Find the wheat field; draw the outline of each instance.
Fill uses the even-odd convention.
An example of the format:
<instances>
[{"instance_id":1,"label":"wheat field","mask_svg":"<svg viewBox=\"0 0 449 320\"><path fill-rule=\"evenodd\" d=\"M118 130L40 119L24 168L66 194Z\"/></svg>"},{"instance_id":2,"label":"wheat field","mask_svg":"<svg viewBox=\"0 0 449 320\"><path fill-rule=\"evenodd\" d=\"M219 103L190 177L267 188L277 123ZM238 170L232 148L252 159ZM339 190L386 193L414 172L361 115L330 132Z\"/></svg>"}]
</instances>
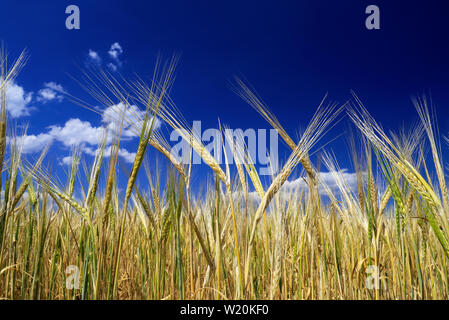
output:
<instances>
[{"instance_id":1,"label":"wheat field","mask_svg":"<svg viewBox=\"0 0 449 320\"><path fill-rule=\"evenodd\" d=\"M48 148L32 161L22 156L22 139L7 120L6 90L24 66L27 56L23 54L9 66L5 53L1 56L0 183L0 299L298 299L447 299L449 295L449 205L440 140L426 98L417 98L414 103L421 122L410 130L387 134L371 116L355 94L347 104L341 106L323 101L297 142L292 139L275 116L258 96L241 80L235 79L235 91L273 127L291 150L291 155L267 184L263 183L242 144L233 151L242 161L232 166L219 164L192 131L169 96L177 61L176 57L165 63L158 62L152 81L118 79L103 71L83 73L83 87L104 108L118 101L126 105L139 105L145 116L136 121L125 112L117 114L118 129L106 132L93 162L87 165L80 150L74 147L72 164L66 180L53 176L45 159ZM352 153L356 177L356 190L346 181L335 156L325 150L320 160L336 183L336 187L327 186L309 157L312 149L334 124L344 117L355 126ZM179 132L210 168L210 178L204 178L204 197L193 194L191 187L191 165L185 165L170 155L170 147L161 132L154 130L156 117ZM139 141L134 162L126 173L127 185L120 185L118 179L118 152L121 140L121 128L125 122L132 122ZM161 153L171 168L167 173L152 174L155 164L144 157L149 153ZM301 172L308 187L297 191L283 187L293 172ZM79 98L68 97L75 103L98 112ZM105 142L112 138L113 146L108 151ZM79 270L78 278L73 278L73 270Z\"/></svg>"}]
</instances>

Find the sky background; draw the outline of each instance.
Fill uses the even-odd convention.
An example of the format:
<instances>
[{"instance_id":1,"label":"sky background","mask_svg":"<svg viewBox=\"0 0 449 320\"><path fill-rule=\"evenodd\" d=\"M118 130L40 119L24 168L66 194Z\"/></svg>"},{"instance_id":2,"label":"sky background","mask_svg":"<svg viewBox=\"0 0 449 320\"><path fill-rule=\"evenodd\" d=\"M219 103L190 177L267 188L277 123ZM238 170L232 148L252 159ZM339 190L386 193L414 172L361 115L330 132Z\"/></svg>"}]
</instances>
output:
<instances>
[{"instance_id":1,"label":"sky background","mask_svg":"<svg viewBox=\"0 0 449 320\"><path fill-rule=\"evenodd\" d=\"M49 157L60 171L64 171L64 158L70 155L71 143L83 143L88 148L95 149L98 133L104 123L101 116L76 105L56 93L54 89L61 88L72 95L94 102L70 76L79 77L83 68L94 62L115 70L126 77L137 73L145 79L151 79L156 57L168 58L174 53L182 54L171 96L188 121L201 120L203 127L217 127L217 118L232 128L271 128L256 112L229 89L229 81L236 75L243 76L258 92L292 137L297 137L300 128L305 127L325 94L329 94L329 101L346 102L350 97L350 90L354 90L374 117L387 129L397 129L418 120L410 98L414 94L431 93L440 130L445 136L449 131L449 38L449 6L443 1L358 1L354 0L334 1L173 1L102 0L42 1L2 1L0 25L0 36L12 58L26 48L30 56L28 64L17 79L10 100L10 122L28 125L28 142L26 150L31 157L48 143L52 143ZM341 167L352 172L347 143L349 120L342 120L323 141L333 140L325 149L334 151ZM381 30L366 30L365 25L365 9L370 3L380 7ZM79 5L81 13L81 30L67 30L65 8L71 4ZM129 138L122 146L121 161L128 166L136 147L136 139ZM285 161L290 153L280 142L280 159ZM202 181L202 177L194 172L194 183ZM207 169L195 167L196 173Z\"/></svg>"}]
</instances>

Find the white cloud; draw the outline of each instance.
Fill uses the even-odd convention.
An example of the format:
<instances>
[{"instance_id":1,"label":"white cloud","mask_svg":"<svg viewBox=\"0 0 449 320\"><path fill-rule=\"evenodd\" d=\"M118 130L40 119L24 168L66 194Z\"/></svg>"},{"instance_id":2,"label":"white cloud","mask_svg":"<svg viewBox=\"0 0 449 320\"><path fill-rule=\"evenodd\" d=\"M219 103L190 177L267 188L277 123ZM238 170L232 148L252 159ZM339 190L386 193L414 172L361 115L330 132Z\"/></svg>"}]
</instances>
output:
<instances>
[{"instance_id":1,"label":"white cloud","mask_svg":"<svg viewBox=\"0 0 449 320\"><path fill-rule=\"evenodd\" d=\"M70 147L77 145L81 147L82 152L92 156L96 155L98 145L103 137L107 125L112 125L113 121L111 118L112 114L105 113L103 117L103 122L106 126L94 127L90 122L81 120L77 118L68 120L63 126L50 126L48 132L35 135L26 135L22 137L23 147L23 153L27 154L40 152L46 146L56 141L60 142L66 147ZM120 148L118 155L128 163L133 163L136 153L133 153L124 148ZM130 139L137 136L128 125L122 131L123 137ZM71 164L72 156L66 156L61 161L62 164L67 165ZM105 150L105 157L110 156L111 148L109 144ZM108 144L112 142L113 134L108 134ZM139 113L139 110L134 111ZM111 109L109 112L113 112Z\"/></svg>"},{"instance_id":2,"label":"white cloud","mask_svg":"<svg viewBox=\"0 0 449 320\"><path fill-rule=\"evenodd\" d=\"M122 103L118 103L120 104L113 105L104 110L102 118L102 122L113 132L115 132L119 129L121 120L123 114L124 112L124 119L122 131L122 137L127 138L131 138L139 136L140 130L145 114L146 113L134 105L124 107L126 106ZM154 125L154 130L158 129L161 124L160 120L156 118Z\"/></svg>"},{"instance_id":3,"label":"white cloud","mask_svg":"<svg viewBox=\"0 0 449 320\"><path fill-rule=\"evenodd\" d=\"M67 156L63 158L61 162L63 164L68 166L72 165L73 160L73 156Z\"/></svg>"},{"instance_id":4,"label":"white cloud","mask_svg":"<svg viewBox=\"0 0 449 320\"><path fill-rule=\"evenodd\" d=\"M66 92L62 86L63 85L58 84L54 82L47 82L43 84L45 85L44 86L48 88L57 92L64 93Z\"/></svg>"},{"instance_id":5,"label":"white cloud","mask_svg":"<svg viewBox=\"0 0 449 320\"><path fill-rule=\"evenodd\" d=\"M134 159L135 159L136 153L132 153L127 150L128 149L123 148L119 148L119 152L118 153L119 157L123 158L127 163L133 163ZM99 149L94 149L90 147L84 147L83 152L89 155L94 156L98 153ZM108 146L104 151L104 157L110 157L112 149L112 146Z\"/></svg>"},{"instance_id":6,"label":"white cloud","mask_svg":"<svg viewBox=\"0 0 449 320\"><path fill-rule=\"evenodd\" d=\"M114 60L114 63L110 63L107 65L110 70L114 72L115 72L119 69L118 68L122 66L122 61L121 63L120 57L123 53L123 50L121 46L117 41L116 43L112 44L110 49L108 52L109 56Z\"/></svg>"},{"instance_id":7,"label":"white cloud","mask_svg":"<svg viewBox=\"0 0 449 320\"><path fill-rule=\"evenodd\" d=\"M22 153L25 154L36 153L42 151L45 147L53 142L53 137L48 134L43 133L38 135L32 135L18 136L16 141L17 145L22 148ZM9 145L11 142L11 138L7 136L7 144Z\"/></svg>"},{"instance_id":8,"label":"white cloud","mask_svg":"<svg viewBox=\"0 0 449 320\"><path fill-rule=\"evenodd\" d=\"M114 123L119 122L123 113L125 113L124 115L125 119L130 119L126 122L132 123L139 122L144 116L144 112L134 105L129 106L125 106L125 104L120 102L120 103L111 106L105 109L102 116L102 121L105 123Z\"/></svg>"},{"instance_id":9,"label":"white cloud","mask_svg":"<svg viewBox=\"0 0 449 320\"><path fill-rule=\"evenodd\" d=\"M11 118L18 118L26 116L29 116L31 111L36 109L30 105L33 102L33 92L27 92L23 87L19 85L15 82L11 82L7 87L6 94L6 108ZM34 101L36 101L44 103L55 100L60 101L63 99L63 93L65 93L64 89L61 85L54 82L46 82L41 90L38 91L36 99Z\"/></svg>"},{"instance_id":10,"label":"white cloud","mask_svg":"<svg viewBox=\"0 0 449 320\"><path fill-rule=\"evenodd\" d=\"M89 48L89 52L88 54L90 61L96 64L101 64L101 58L97 52L90 49Z\"/></svg>"},{"instance_id":11,"label":"white cloud","mask_svg":"<svg viewBox=\"0 0 449 320\"><path fill-rule=\"evenodd\" d=\"M357 174L354 172L349 172L345 169L333 172L318 172L319 180L319 188L318 188L320 196L327 197L328 195L325 186L335 195L337 196L341 194L338 183L347 187L351 192L356 193L357 191ZM292 197L299 196L301 192L308 192L307 177L301 177L296 179L286 181L281 188L279 192L281 199L291 199ZM249 193L249 199L256 203L260 203L260 198L256 191Z\"/></svg>"},{"instance_id":12,"label":"white cloud","mask_svg":"<svg viewBox=\"0 0 449 320\"><path fill-rule=\"evenodd\" d=\"M132 153L127 150L124 148L119 148L119 152L118 153L119 157L123 158L127 163L133 163L134 159L135 159L136 153ZM109 147L105 149L104 154L107 158L108 157L111 155L112 146L109 146Z\"/></svg>"},{"instance_id":13,"label":"white cloud","mask_svg":"<svg viewBox=\"0 0 449 320\"><path fill-rule=\"evenodd\" d=\"M38 101L42 101L44 102L53 100L57 98L57 96L56 92L52 91L51 89L45 88L40 90L39 89L38 95L39 93L38 100Z\"/></svg>"},{"instance_id":14,"label":"white cloud","mask_svg":"<svg viewBox=\"0 0 449 320\"><path fill-rule=\"evenodd\" d=\"M79 119L70 119L62 126L50 126L48 131L45 133L41 133L37 135L26 135L21 137L23 144L23 153L27 154L30 153L36 153L42 150L46 146L55 141L61 142L64 146L69 147L76 145L97 145L103 135L105 128L103 127L93 127L90 122L82 121ZM8 136L8 144L10 140Z\"/></svg>"},{"instance_id":15,"label":"white cloud","mask_svg":"<svg viewBox=\"0 0 449 320\"><path fill-rule=\"evenodd\" d=\"M64 88L61 85L54 82L46 82L48 83L44 83L44 88L40 90L39 89L37 100L44 103L51 101L56 100L60 102L62 101L64 97L63 95L65 92Z\"/></svg>"},{"instance_id":16,"label":"white cloud","mask_svg":"<svg viewBox=\"0 0 449 320\"><path fill-rule=\"evenodd\" d=\"M124 103L119 103L108 108L103 111L102 120L102 125L94 126L90 121L83 121L77 118L73 118L66 121L64 125L53 125L48 127L48 131L37 135L27 135L23 137L23 152L27 154L40 152L45 146L56 141L67 147L80 146L82 152L95 157L98 146L104 136L106 128L109 130L107 145L105 152L105 156L110 156L111 144L115 134L119 128L121 116L125 114L125 120L121 131L123 141L134 139L139 136L140 130L144 116L144 112L134 105L125 107ZM131 152L124 148L120 148L118 155L128 163L133 163L136 154ZM54 83L46 83L48 89L57 89L63 92L63 88ZM71 164L71 156L62 157L61 164L67 165ZM154 129L158 129L162 123L156 118Z\"/></svg>"},{"instance_id":17,"label":"white cloud","mask_svg":"<svg viewBox=\"0 0 449 320\"><path fill-rule=\"evenodd\" d=\"M94 127L90 122L86 121L82 121L78 118L74 118L67 121L63 127L59 126L51 126L49 133L53 137L60 142L69 147L75 145L80 145L86 143L92 145L97 145L104 133L104 127Z\"/></svg>"},{"instance_id":18,"label":"white cloud","mask_svg":"<svg viewBox=\"0 0 449 320\"><path fill-rule=\"evenodd\" d=\"M112 59L118 60L119 56L123 53L123 50L121 46L117 41L116 43L112 44L110 49L108 52L108 53Z\"/></svg>"},{"instance_id":19,"label":"white cloud","mask_svg":"<svg viewBox=\"0 0 449 320\"><path fill-rule=\"evenodd\" d=\"M131 153L125 149L124 148L120 148L119 151L119 156L123 158L125 161L129 163L133 163L136 156L136 153Z\"/></svg>"},{"instance_id":20,"label":"white cloud","mask_svg":"<svg viewBox=\"0 0 449 320\"><path fill-rule=\"evenodd\" d=\"M347 169L343 169L338 171L333 174L330 172L321 172L320 177L321 181L327 185L332 191L338 190L338 186L337 183L347 186L350 191L355 192L357 191L357 174L354 172L350 172L349 173Z\"/></svg>"},{"instance_id":21,"label":"white cloud","mask_svg":"<svg viewBox=\"0 0 449 320\"><path fill-rule=\"evenodd\" d=\"M128 163L133 163L134 159L135 159L136 153L132 153L127 150L128 149L123 148L119 148L118 156ZM81 150L83 153L91 156L95 157L97 153L100 150L97 148L93 148L88 146L84 146ZM61 164L69 166L71 165L73 160L73 156L67 156L62 158L61 163ZM110 146L104 149L104 157L106 158L110 157L112 148L112 146Z\"/></svg>"},{"instance_id":22,"label":"white cloud","mask_svg":"<svg viewBox=\"0 0 449 320\"><path fill-rule=\"evenodd\" d=\"M6 93L6 108L12 118L18 118L24 116L28 116L33 108L30 105L33 96L33 92L26 92L23 87L20 86L14 82L13 82L8 85Z\"/></svg>"},{"instance_id":23,"label":"white cloud","mask_svg":"<svg viewBox=\"0 0 449 320\"><path fill-rule=\"evenodd\" d=\"M116 72L123 64L121 60L120 61L120 57L123 53L123 49L121 45L117 42L114 42L108 51L109 58L113 60L113 62L108 63L107 66L111 71ZM89 49L88 56L88 64L101 65L102 63L102 59L98 52L95 51L91 49Z\"/></svg>"},{"instance_id":24,"label":"white cloud","mask_svg":"<svg viewBox=\"0 0 449 320\"><path fill-rule=\"evenodd\" d=\"M343 169L334 173L330 172L318 172L319 180L319 193L322 195L327 195L326 191L323 185L326 185L330 190L334 192L338 192L338 182L346 186L352 191L357 191L357 176L355 172L350 172L349 173L347 169ZM286 181L282 187L283 191L301 190L309 188L305 179L302 177L294 180Z\"/></svg>"},{"instance_id":25,"label":"white cloud","mask_svg":"<svg viewBox=\"0 0 449 320\"><path fill-rule=\"evenodd\" d=\"M57 125L48 126L48 132L37 135L26 135L24 139L24 153L30 153L37 152L43 149L45 146L53 141L58 141L68 148L77 145L98 146L105 133L106 127L110 132L108 135L108 146L112 141L114 135L119 129L119 122L123 112L125 112L125 119L122 130L122 141L130 140L139 136L139 132L144 114L145 113L136 106L128 106L124 111L124 104L120 103L107 108L103 113L102 120L103 125L94 127L90 121L83 121L78 118L69 119L63 126ZM129 161L135 155L124 150L120 155ZM159 128L161 123L157 118L153 129ZM94 155L94 151L89 153L89 149L86 149L86 153Z\"/></svg>"}]
</instances>

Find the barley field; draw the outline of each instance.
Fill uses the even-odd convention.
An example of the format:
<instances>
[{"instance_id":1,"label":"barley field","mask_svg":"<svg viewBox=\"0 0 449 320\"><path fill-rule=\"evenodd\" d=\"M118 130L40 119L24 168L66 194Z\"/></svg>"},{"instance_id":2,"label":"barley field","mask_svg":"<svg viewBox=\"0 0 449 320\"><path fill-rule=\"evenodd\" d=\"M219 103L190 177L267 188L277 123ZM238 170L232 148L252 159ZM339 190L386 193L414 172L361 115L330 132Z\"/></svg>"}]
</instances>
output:
<instances>
[{"instance_id":1,"label":"barley field","mask_svg":"<svg viewBox=\"0 0 449 320\"><path fill-rule=\"evenodd\" d=\"M116 115L119 125L130 121L140 137L134 162L127 172L125 185L120 185L117 174L121 129L107 131L93 162L87 165L78 149L74 147L72 164L68 177L55 177L46 161L47 148L34 160L23 156L21 138L7 117L5 96L8 85L21 72L27 57L25 53L13 62L3 54L1 58L0 180L0 299L327 299L449 299L449 202L441 151L443 147L425 97L417 98L414 104L421 122L409 130L388 133L373 119L355 94L347 104L337 105L323 101L297 141L288 134L274 114L245 82L235 78L235 91L271 125L291 150L291 154L268 184L263 183L243 144L233 150L235 157L243 160L233 165L219 164L188 126L182 115L182 106L177 107L169 96L177 61L176 57L166 62L159 61L152 81L118 79L105 71L85 72L79 83L104 108L118 101L126 105L138 105L146 116L138 120L124 112ZM331 150L322 149L320 161L335 181L336 187L331 188L324 182L309 155L334 124L343 119L355 127L351 152L357 177L355 191L345 179ZM156 118L180 133L210 168L210 177L204 177L204 196L195 195L190 185L192 174L191 165L182 164L170 154L170 146L162 133L153 129ZM144 157L149 153L161 153L171 168L167 173L151 174L155 165ZM302 174L308 188L294 191L283 187L294 172ZM75 103L99 112L77 97L68 97ZM111 136L114 142L110 151L104 146Z\"/></svg>"}]
</instances>

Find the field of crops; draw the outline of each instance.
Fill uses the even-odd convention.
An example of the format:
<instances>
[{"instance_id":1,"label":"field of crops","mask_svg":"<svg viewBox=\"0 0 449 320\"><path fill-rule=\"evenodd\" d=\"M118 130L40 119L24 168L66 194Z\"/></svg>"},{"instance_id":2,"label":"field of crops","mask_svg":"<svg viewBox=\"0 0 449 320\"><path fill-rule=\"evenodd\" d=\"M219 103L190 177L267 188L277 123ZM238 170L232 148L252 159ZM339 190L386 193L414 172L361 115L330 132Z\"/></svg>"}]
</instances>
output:
<instances>
[{"instance_id":1,"label":"field of crops","mask_svg":"<svg viewBox=\"0 0 449 320\"><path fill-rule=\"evenodd\" d=\"M348 104L339 106L323 101L297 142L282 127L281 122L243 81L235 80L235 91L273 127L292 151L268 185L263 183L243 144L233 150L235 158L243 160L230 165L218 163L192 131L169 96L177 59L159 64L151 83L118 79L106 72L84 73L83 86L98 103L106 107L118 101L126 105L138 105L145 115L137 121L126 112L117 114L117 129L106 132L94 159L87 167L80 151L75 148L70 173L66 181L53 177L46 163L47 148L32 162L22 154L22 141L9 122L6 109L6 90L27 61L25 53L8 66L5 54L1 57L0 180L0 299L447 299L449 295L449 203L440 140L426 98L417 98L415 104L421 123L407 131L386 134L354 95ZM357 175L356 190L346 181L333 153L323 151L320 161L335 181L336 189L326 185L308 156L311 150L334 124L343 116L355 126L354 147L350 150ZM163 134L153 128L156 117L180 133L210 168L210 177L204 177L205 195L200 198L191 191L191 167L170 155L170 146ZM126 185L119 185L117 174L121 126L129 121L140 138L135 159L128 172ZM149 153L161 153L172 169L167 173L151 174L153 164L144 157ZM293 172L303 170L307 188L299 190L282 188ZM87 104L75 97L70 97L73 102L89 108ZM109 151L105 146L111 136L114 142Z\"/></svg>"}]
</instances>

